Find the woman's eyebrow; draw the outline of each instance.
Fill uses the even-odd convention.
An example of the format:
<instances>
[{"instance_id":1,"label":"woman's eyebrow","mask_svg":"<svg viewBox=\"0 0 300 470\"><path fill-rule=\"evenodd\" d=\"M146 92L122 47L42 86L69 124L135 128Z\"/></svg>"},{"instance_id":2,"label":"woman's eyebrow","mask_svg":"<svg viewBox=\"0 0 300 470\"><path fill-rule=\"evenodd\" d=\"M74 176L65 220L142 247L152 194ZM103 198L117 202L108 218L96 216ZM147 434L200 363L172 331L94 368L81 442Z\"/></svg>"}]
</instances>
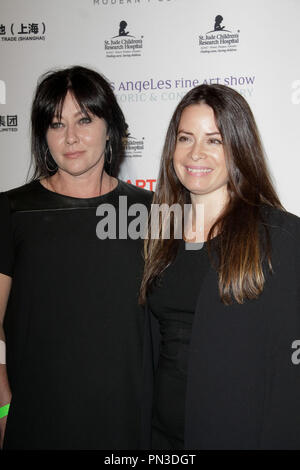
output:
<instances>
[{"instance_id":1,"label":"woman's eyebrow","mask_svg":"<svg viewBox=\"0 0 300 470\"><path fill-rule=\"evenodd\" d=\"M193 135L193 133L191 132L185 131L184 129L180 129L179 128L178 133L183 133L191 135Z\"/></svg>"},{"instance_id":2,"label":"woman's eyebrow","mask_svg":"<svg viewBox=\"0 0 300 470\"><path fill-rule=\"evenodd\" d=\"M80 111L78 111L73 115L75 118L81 115L88 115L88 113L83 113L85 112L78 110ZM53 117L59 119L64 119L64 116L63 115L59 115L57 112Z\"/></svg>"},{"instance_id":3,"label":"woman's eyebrow","mask_svg":"<svg viewBox=\"0 0 300 470\"><path fill-rule=\"evenodd\" d=\"M193 133L191 132L185 131L184 129L180 129L179 128L178 133L184 133L189 135L193 135ZM212 132L210 133L206 133L204 134L208 136L217 135L221 135L220 132Z\"/></svg>"}]
</instances>

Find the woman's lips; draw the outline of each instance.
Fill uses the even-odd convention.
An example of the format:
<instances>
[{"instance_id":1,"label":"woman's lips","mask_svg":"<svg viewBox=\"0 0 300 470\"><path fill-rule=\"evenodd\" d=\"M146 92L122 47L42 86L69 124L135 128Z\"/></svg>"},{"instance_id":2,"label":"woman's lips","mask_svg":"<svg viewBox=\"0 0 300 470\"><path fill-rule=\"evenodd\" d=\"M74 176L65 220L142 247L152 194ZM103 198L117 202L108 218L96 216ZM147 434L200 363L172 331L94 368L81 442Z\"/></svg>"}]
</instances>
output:
<instances>
[{"instance_id":1,"label":"woman's lips","mask_svg":"<svg viewBox=\"0 0 300 470\"><path fill-rule=\"evenodd\" d=\"M208 175L212 173L213 169L209 167L205 167L201 166L202 167L196 166L185 166L185 168L188 173L188 174L196 176L204 176Z\"/></svg>"},{"instance_id":2,"label":"woman's lips","mask_svg":"<svg viewBox=\"0 0 300 470\"><path fill-rule=\"evenodd\" d=\"M76 151L72 152L68 152L64 153L64 157L71 158L76 158L80 156L80 155L84 153L84 151Z\"/></svg>"}]
</instances>

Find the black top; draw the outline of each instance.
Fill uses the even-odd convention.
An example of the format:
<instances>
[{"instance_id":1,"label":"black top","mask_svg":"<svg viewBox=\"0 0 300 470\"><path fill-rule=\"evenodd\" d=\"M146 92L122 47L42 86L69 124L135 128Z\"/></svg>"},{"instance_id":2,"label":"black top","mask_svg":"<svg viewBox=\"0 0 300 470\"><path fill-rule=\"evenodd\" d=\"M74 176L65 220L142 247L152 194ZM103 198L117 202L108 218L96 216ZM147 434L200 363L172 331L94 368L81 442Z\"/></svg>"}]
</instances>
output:
<instances>
[{"instance_id":1,"label":"black top","mask_svg":"<svg viewBox=\"0 0 300 470\"><path fill-rule=\"evenodd\" d=\"M199 290L189 349L189 360L186 387L184 449L300 449L300 247L300 219L294 215L266 206L261 206L262 224L267 225L272 246L272 256L273 274L265 270L266 279L264 289L258 299L245 301L242 305L235 302L225 306L220 300L217 271L210 267ZM145 344L143 423L143 448L149 448L151 444L152 382L159 358L160 335L158 322L149 309L146 323L148 335Z\"/></svg>"},{"instance_id":2,"label":"black top","mask_svg":"<svg viewBox=\"0 0 300 470\"><path fill-rule=\"evenodd\" d=\"M201 249L195 250L195 244L186 244L181 240L176 258L163 272L159 283L148 296L149 305L154 315L159 320L161 339L159 360L155 380L152 444L153 449L184 449L185 395L189 346L193 320L199 290L209 263L206 243Z\"/></svg>"},{"instance_id":3,"label":"black top","mask_svg":"<svg viewBox=\"0 0 300 470\"><path fill-rule=\"evenodd\" d=\"M0 272L14 277L4 323L7 345L7 364L9 381L12 389L12 401L8 417L4 448L23 449L136 449L138 445L140 418L140 388L142 356L143 311L136 305L142 267L142 240L122 239L99 240L95 230L101 218L96 213L96 208L105 202L115 208L117 221L119 214L119 196L127 196L126 204L141 203L148 205L153 194L120 181L114 190L103 196L87 199L74 198L50 192L37 181L0 195Z\"/></svg>"}]
</instances>

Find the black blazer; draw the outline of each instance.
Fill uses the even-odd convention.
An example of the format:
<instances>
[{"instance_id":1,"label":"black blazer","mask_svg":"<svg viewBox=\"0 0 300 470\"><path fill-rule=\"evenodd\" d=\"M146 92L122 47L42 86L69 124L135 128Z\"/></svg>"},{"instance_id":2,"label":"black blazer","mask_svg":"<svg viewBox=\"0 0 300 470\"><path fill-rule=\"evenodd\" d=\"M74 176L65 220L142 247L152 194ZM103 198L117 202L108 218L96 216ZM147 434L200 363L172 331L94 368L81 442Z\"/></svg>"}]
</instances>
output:
<instances>
[{"instance_id":1,"label":"black blazer","mask_svg":"<svg viewBox=\"0 0 300 470\"><path fill-rule=\"evenodd\" d=\"M187 381L185 427L185 449L300 449L300 238L300 219L294 215L270 208L263 208L271 236L273 273L267 275L264 291L257 300L248 300L242 305L235 303L227 307L220 301L216 271L210 267L199 292L190 345L190 356ZM148 321L145 333L144 379L144 403L142 425L142 448L151 447L151 416L153 379L159 355L159 330L157 321L148 309Z\"/></svg>"}]
</instances>

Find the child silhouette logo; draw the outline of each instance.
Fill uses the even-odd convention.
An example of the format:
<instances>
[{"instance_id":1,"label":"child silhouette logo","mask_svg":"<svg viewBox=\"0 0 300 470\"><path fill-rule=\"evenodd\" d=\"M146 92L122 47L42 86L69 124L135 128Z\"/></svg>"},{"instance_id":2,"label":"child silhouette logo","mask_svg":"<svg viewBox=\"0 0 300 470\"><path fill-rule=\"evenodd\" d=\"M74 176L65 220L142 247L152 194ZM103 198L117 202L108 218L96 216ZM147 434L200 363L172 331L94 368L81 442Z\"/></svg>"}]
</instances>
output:
<instances>
[{"instance_id":1,"label":"child silhouette logo","mask_svg":"<svg viewBox=\"0 0 300 470\"><path fill-rule=\"evenodd\" d=\"M217 15L215 18L214 28L213 30L206 33L207 34L213 33L217 31L232 32L230 31L225 29L225 26L221 26L222 20L223 22L223 17L221 15Z\"/></svg>"},{"instance_id":2,"label":"child silhouette logo","mask_svg":"<svg viewBox=\"0 0 300 470\"><path fill-rule=\"evenodd\" d=\"M223 17L221 15L217 15L215 18L214 32L215 31L224 30L225 26L221 26L222 20L223 22Z\"/></svg>"},{"instance_id":3,"label":"child silhouette logo","mask_svg":"<svg viewBox=\"0 0 300 470\"><path fill-rule=\"evenodd\" d=\"M126 31L127 26L128 26L126 21L124 20L122 20L119 25L119 33L116 37L115 35L114 38L121 37L136 37L129 34L129 31Z\"/></svg>"},{"instance_id":4,"label":"child silhouette logo","mask_svg":"<svg viewBox=\"0 0 300 470\"><path fill-rule=\"evenodd\" d=\"M133 139L136 140L136 138L132 136L133 135L129 132L128 134L127 132L127 140Z\"/></svg>"},{"instance_id":5,"label":"child silhouette logo","mask_svg":"<svg viewBox=\"0 0 300 470\"><path fill-rule=\"evenodd\" d=\"M119 29L119 36L126 36L130 33L125 31L127 26L127 22L123 20L123 21L120 22Z\"/></svg>"}]
</instances>

